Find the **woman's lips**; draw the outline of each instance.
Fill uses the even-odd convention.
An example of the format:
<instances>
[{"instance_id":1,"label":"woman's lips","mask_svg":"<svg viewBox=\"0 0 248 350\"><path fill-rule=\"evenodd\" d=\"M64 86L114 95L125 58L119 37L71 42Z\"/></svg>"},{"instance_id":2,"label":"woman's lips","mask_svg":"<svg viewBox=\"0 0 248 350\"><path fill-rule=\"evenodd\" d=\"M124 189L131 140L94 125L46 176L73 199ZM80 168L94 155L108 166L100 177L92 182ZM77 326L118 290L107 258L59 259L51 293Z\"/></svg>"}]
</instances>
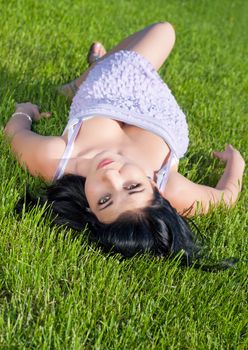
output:
<instances>
[{"instance_id":1,"label":"woman's lips","mask_svg":"<svg viewBox=\"0 0 248 350\"><path fill-rule=\"evenodd\" d=\"M105 166L113 162L113 160L109 159L105 159L103 160L97 165L97 169L103 168Z\"/></svg>"}]
</instances>

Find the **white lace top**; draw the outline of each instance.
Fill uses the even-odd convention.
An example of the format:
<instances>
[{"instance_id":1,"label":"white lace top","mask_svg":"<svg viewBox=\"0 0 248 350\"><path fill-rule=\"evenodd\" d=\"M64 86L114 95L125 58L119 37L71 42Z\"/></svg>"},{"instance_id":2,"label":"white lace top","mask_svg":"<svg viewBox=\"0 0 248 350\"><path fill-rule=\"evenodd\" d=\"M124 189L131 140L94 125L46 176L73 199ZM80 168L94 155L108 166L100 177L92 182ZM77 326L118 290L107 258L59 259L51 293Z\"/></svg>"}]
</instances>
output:
<instances>
[{"instance_id":1,"label":"white lace top","mask_svg":"<svg viewBox=\"0 0 248 350\"><path fill-rule=\"evenodd\" d=\"M159 136L167 143L171 150L171 157L165 166L161 168L157 176L157 180L160 184L159 188L166 183L170 166L186 153L188 146L188 129L186 119L184 114L178 105L168 86L166 85L150 62L136 52L127 50L122 50L114 53L98 63L90 72L88 76L79 89L73 100L71 105L68 123L65 130L69 130L68 143L64 154L55 175L55 179L62 176L68 159L72 150L73 144L82 122L86 119L95 115L100 115L145 129Z\"/></svg>"}]
</instances>

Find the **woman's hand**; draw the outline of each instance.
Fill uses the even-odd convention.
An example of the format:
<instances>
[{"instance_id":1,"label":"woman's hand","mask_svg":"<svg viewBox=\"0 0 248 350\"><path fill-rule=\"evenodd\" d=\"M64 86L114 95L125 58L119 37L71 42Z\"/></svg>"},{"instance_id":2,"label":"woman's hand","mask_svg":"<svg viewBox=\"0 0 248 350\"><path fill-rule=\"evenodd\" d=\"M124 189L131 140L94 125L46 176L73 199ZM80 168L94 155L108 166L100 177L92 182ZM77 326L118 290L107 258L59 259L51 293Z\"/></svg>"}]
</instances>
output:
<instances>
[{"instance_id":1,"label":"woman's hand","mask_svg":"<svg viewBox=\"0 0 248 350\"><path fill-rule=\"evenodd\" d=\"M215 151L213 155L226 163L224 171L215 188L204 185L196 184L187 179L177 172L172 172L168 180L163 196L170 201L171 205L180 213L185 216L191 216L202 213L203 214L207 213L213 206L217 206L224 202L227 207L232 207L236 202L242 187L242 181L245 164L244 160L239 151L229 144L223 152Z\"/></svg>"},{"instance_id":2,"label":"woman's hand","mask_svg":"<svg viewBox=\"0 0 248 350\"><path fill-rule=\"evenodd\" d=\"M239 151L236 149L230 144L229 145L228 144L223 152L215 151L213 152L213 156L225 162L225 163L234 158L238 158L239 159L241 163L245 164L244 160Z\"/></svg>"},{"instance_id":3,"label":"woman's hand","mask_svg":"<svg viewBox=\"0 0 248 350\"><path fill-rule=\"evenodd\" d=\"M216 190L217 189L223 192L225 201L229 206L234 204L238 197L239 192L241 191L243 174L245 166L245 162L239 151L235 149L232 145L228 144L223 152L214 152L213 155L226 163L225 167L224 172L216 186Z\"/></svg>"},{"instance_id":4,"label":"woman's hand","mask_svg":"<svg viewBox=\"0 0 248 350\"><path fill-rule=\"evenodd\" d=\"M28 114L32 119L32 120L37 121L43 118L48 118L52 115L51 114L50 112L42 112L42 114L39 110L39 106L36 105L29 102L25 103L16 104L16 109L15 113L21 112L24 113Z\"/></svg>"}]
</instances>

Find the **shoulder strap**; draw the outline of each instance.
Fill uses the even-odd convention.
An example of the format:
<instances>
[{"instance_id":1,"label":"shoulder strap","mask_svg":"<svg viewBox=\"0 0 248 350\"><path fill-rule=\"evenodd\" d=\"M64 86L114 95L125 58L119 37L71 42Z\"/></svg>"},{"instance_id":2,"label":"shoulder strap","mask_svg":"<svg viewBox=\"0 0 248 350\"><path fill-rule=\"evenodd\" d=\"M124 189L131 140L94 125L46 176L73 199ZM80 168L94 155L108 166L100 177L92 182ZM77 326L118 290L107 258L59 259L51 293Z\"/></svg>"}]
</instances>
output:
<instances>
[{"instance_id":1,"label":"shoulder strap","mask_svg":"<svg viewBox=\"0 0 248 350\"><path fill-rule=\"evenodd\" d=\"M159 190L162 191L163 191L167 183L169 175L170 170L173 165L177 162L178 162L178 159L175 154L171 151L171 153L169 159L165 165L161 168L157 174L157 185Z\"/></svg>"},{"instance_id":2,"label":"shoulder strap","mask_svg":"<svg viewBox=\"0 0 248 350\"><path fill-rule=\"evenodd\" d=\"M68 129L68 141L64 152L57 169L53 179L53 182L63 176L66 166L70 158L73 149L74 143L80 129L82 122L82 120L73 120L72 124L69 123L65 131Z\"/></svg>"}]
</instances>

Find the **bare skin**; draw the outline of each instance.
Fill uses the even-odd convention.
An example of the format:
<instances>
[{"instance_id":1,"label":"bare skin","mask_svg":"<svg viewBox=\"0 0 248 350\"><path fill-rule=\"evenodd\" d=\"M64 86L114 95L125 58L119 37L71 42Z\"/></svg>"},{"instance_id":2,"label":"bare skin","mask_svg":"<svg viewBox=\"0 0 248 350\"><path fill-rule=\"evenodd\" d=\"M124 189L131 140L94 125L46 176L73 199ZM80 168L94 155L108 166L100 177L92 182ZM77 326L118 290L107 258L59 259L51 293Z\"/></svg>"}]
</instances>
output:
<instances>
[{"instance_id":1,"label":"bare skin","mask_svg":"<svg viewBox=\"0 0 248 350\"><path fill-rule=\"evenodd\" d=\"M100 42L96 42L91 45L87 57L87 61L89 65L89 67L88 71L93 68L91 66L98 60L106 54L106 50L105 49ZM83 81L79 78L72 81L57 88L58 93L63 95L69 99L70 101L73 98L82 82ZM83 74L81 75L84 76L83 80L87 78L88 72L87 75Z\"/></svg>"},{"instance_id":2,"label":"bare skin","mask_svg":"<svg viewBox=\"0 0 248 350\"><path fill-rule=\"evenodd\" d=\"M153 195L153 189L150 181L147 177L142 167L138 166L136 162L127 157L112 151L105 151L98 154L91 160L86 179L85 188L85 193L91 210L101 222L110 222L115 221L120 214L129 210L137 210L142 207L147 206L152 199Z\"/></svg>"},{"instance_id":3,"label":"bare skin","mask_svg":"<svg viewBox=\"0 0 248 350\"><path fill-rule=\"evenodd\" d=\"M73 151L65 172L86 176L86 195L91 209L101 222L110 222L128 208L135 210L147 205L152 197L152 189L156 181L156 173L167 160L170 152L168 145L158 136L142 129L99 116L84 122L75 143ZM215 188L193 183L177 172L177 166L171 169L167 185L162 195L169 200L179 213L185 213L189 216L199 213L207 213L211 204L217 206L224 200L227 206L232 206L236 201L241 188L244 168L245 163L240 153L229 144L223 152L217 152L213 155L225 162L226 166L223 175ZM30 131L31 123L25 115L12 116L6 126L5 132L20 163L26 167L32 175L43 177L47 182L52 180L67 143L67 135L45 137ZM75 82L79 86L83 83L89 72L98 62L119 49L133 50L144 56L158 70L168 57L175 43L175 31L169 23L158 23L147 27L125 39L114 48L91 65ZM16 112L27 113L35 120L50 116L39 112L38 107L30 103L17 105ZM107 158L112 162L105 166L98 168L99 162ZM98 206L107 205L107 201L112 201L112 205L100 211ZM134 190L143 189L144 191L132 194ZM200 204L199 211L196 204Z\"/></svg>"}]
</instances>

